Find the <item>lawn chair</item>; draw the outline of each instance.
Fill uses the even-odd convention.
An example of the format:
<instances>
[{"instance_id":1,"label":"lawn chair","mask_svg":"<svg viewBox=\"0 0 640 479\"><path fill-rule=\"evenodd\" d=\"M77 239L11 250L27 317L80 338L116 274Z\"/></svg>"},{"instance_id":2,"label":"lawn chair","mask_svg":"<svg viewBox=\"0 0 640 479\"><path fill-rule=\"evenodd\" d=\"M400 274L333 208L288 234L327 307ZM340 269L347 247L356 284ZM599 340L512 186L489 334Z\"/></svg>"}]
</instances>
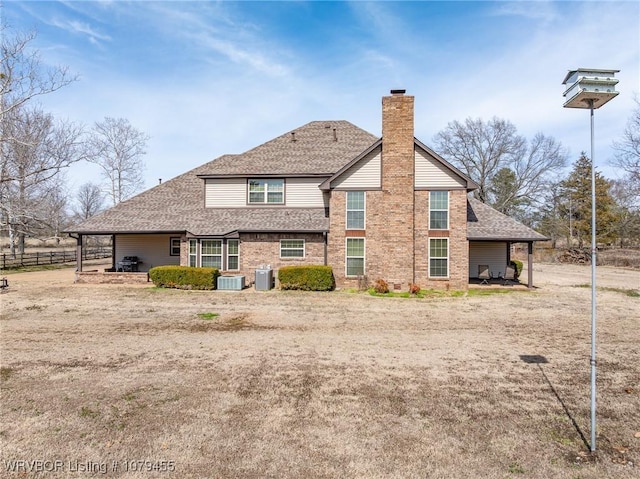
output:
<instances>
[{"instance_id":1,"label":"lawn chair","mask_svg":"<svg viewBox=\"0 0 640 479\"><path fill-rule=\"evenodd\" d=\"M487 285L489 284L489 280L492 279L492 276L488 265L478 265L478 277L481 281L480 285L481 284L485 284Z\"/></svg>"},{"instance_id":2,"label":"lawn chair","mask_svg":"<svg viewBox=\"0 0 640 479\"><path fill-rule=\"evenodd\" d=\"M509 265L506 268L505 272L504 277L503 276L504 281L503 285L512 284L514 284L516 278L515 275L516 271L514 267Z\"/></svg>"}]
</instances>

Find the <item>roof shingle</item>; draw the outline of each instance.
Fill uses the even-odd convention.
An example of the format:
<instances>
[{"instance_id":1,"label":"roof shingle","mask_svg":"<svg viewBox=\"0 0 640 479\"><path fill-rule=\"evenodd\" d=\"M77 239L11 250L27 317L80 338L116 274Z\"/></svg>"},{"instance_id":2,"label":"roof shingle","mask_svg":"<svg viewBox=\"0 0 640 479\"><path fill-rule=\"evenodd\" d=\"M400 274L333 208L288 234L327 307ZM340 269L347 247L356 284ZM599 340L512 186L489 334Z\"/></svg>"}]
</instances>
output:
<instances>
[{"instance_id":1,"label":"roof shingle","mask_svg":"<svg viewBox=\"0 0 640 479\"><path fill-rule=\"evenodd\" d=\"M240 155L228 155L210 163L201 175L205 176L250 175L280 175L284 176L300 174L309 176L314 175L323 175L330 176L379 139L347 121L313 121L254 148Z\"/></svg>"},{"instance_id":2,"label":"roof shingle","mask_svg":"<svg viewBox=\"0 0 640 479\"><path fill-rule=\"evenodd\" d=\"M467 207L467 238L471 240L532 241L540 241L549 239L530 228L512 218L501 213L489 206L474 198L468 198Z\"/></svg>"}]
</instances>

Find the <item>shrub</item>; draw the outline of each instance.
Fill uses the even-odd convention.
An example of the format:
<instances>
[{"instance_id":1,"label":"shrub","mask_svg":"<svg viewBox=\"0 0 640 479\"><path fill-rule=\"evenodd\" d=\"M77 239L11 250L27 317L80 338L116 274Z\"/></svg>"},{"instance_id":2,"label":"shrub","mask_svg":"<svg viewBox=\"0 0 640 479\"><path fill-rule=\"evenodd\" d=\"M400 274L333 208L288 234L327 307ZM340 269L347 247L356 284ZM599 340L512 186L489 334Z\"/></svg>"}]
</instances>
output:
<instances>
[{"instance_id":1,"label":"shrub","mask_svg":"<svg viewBox=\"0 0 640 479\"><path fill-rule=\"evenodd\" d=\"M419 293L421 288L420 287L419 285L414 283L410 283L409 286L409 291L411 295L415 295Z\"/></svg>"},{"instance_id":2,"label":"shrub","mask_svg":"<svg viewBox=\"0 0 640 479\"><path fill-rule=\"evenodd\" d=\"M217 278L220 274L218 269L214 268L204 267L176 266L160 266L149 269L149 276L155 286L160 287L184 289L209 290L216 289Z\"/></svg>"},{"instance_id":3,"label":"shrub","mask_svg":"<svg viewBox=\"0 0 640 479\"><path fill-rule=\"evenodd\" d=\"M385 280L381 279L377 279L374 284L373 288L376 293L381 294L385 294L389 292L389 285Z\"/></svg>"},{"instance_id":4,"label":"shrub","mask_svg":"<svg viewBox=\"0 0 640 479\"><path fill-rule=\"evenodd\" d=\"M514 267L515 271L515 278L518 279L522 271L523 267L523 262L518 260L511 260L510 265L510 266Z\"/></svg>"},{"instance_id":5,"label":"shrub","mask_svg":"<svg viewBox=\"0 0 640 479\"><path fill-rule=\"evenodd\" d=\"M280 268L278 272L278 279L280 283L280 288L284 290L326 291L334 290L335 286L335 281L331 266L312 265L306 266L285 266Z\"/></svg>"}]
</instances>

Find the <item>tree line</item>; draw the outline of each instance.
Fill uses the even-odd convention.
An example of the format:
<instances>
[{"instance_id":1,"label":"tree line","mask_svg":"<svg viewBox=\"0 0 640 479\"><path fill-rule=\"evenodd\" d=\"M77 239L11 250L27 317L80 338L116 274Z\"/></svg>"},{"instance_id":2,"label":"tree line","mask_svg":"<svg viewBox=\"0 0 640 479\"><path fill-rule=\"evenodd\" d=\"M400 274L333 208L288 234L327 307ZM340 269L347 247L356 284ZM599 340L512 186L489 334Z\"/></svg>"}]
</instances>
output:
<instances>
[{"instance_id":1,"label":"tree line","mask_svg":"<svg viewBox=\"0 0 640 479\"><path fill-rule=\"evenodd\" d=\"M42 109L38 101L42 96L52 94L78 80L66 67L47 67L41 60L37 49L31 48L37 33L13 31L3 23L1 27L0 114L0 229L7 235L11 254L24 251L26 238L30 236L60 238L61 231L72 222L89 218L102 209L108 199L114 206L139 191L143 186L144 157L148 136L131 125L127 119L106 117L90 127L58 118ZM82 161L92 162L98 166L104 181L101 185L84 183L76 193L75 204L70 212L71 196L67 190L65 171L71 166Z\"/></svg>"},{"instance_id":2,"label":"tree line","mask_svg":"<svg viewBox=\"0 0 640 479\"><path fill-rule=\"evenodd\" d=\"M591 177L592 161L584 152L574 161L569 172L565 173L569 159L566 149L554 138L538 133L530 141L518 134L515 126L507 120L496 118L487 121L469 118L463 122L451 122L433 138L437 152L479 184L474 194L476 198L503 213L515 218L549 237L554 248L560 240L564 246L581 248L591 242ZM601 172L596 171L596 237L599 245L640 246L640 102L636 101L636 106L619 141L614 142L615 157L609 163L622 173L622 177L614 180L605 178Z\"/></svg>"},{"instance_id":3,"label":"tree line","mask_svg":"<svg viewBox=\"0 0 640 479\"><path fill-rule=\"evenodd\" d=\"M106 202L115 205L139 192L143 186L144 155L149 136L133 127L125 118L105 118L90 127L55 118L40 107L37 100L44 95L52 94L78 80L66 67L47 67L40 62L39 52L30 46L37 34L14 32L2 25L0 88L0 229L8 236L11 252L24 251L25 238L29 236L60 238L60 234L69 223L85 220L103 209ZM481 201L547 235L555 245L561 240L565 245L582 247L591 240L591 161L584 152L574 162L570 171L566 174L569 158L566 149L553 137L540 133L529 139L519 135L515 126L506 119L494 118L488 121L468 118L464 122L452 121L433 138L435 149L447 160L477 182L478 188L473 194ZM599 243L638 247L640 235L640 102L636 101L636 107L620 139L613 144L616 154L610 163L625 175L617 180L608 179L596 170L597 239ZM75 204L69 209L71 196L67 190L65 170L82 160L97 164L104 181L101 185L85 182L75 193Z\"/></svg>"}]
</instances>

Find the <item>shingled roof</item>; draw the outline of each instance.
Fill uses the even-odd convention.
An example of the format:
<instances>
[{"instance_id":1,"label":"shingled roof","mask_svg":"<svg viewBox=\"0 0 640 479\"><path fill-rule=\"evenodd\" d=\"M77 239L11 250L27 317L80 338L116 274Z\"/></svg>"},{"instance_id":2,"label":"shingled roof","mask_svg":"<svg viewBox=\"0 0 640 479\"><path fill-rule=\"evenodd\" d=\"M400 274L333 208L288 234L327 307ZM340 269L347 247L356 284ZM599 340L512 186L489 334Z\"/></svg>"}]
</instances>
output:
<instances>
[{"instance_id":1,"label":"shingled roof","mask_svg":"<svg viewBox=\"0 0 640 479\"><path fill-rule=\"evenodd\" d=\"M289 176L294 175L315 176L331 176L355 157L374 143L379 138L346 121L313 121L254 148L240 155L223 157L208 164L201 177L214 177L234 175L270 175Z\"/></svg>"},{"instance_id":2,"label":"shingled roof","mask_svg":"<svg viewBox=\"0 0 640 479\"><path fill-rule=\"evenodd\" d=\"M501 213L489 206L474 198L469 198L467 204L467 238L471 241L501 241L522 242L546 240L549 239L521 223Z\"/></svg>"},{"instance_id":3,"label":"shingled roof","mask_svg":"<svg viewBox=\"0 0 640 479\"><path fill-rule=\"evenodd\" d=\"M204 183L202 178L212 177L277 175L282 176L330 176L379 139L347 121L315 121L302 126L239 155L224 155L173 179L146 191L67 230L71 232L85 234L138 233L169 233L186 232L196 235L225 235L237 231L267 232L274 231L316 232L329 230L329 222L323 208L251 208L221 209L205 208L203 197Z\"/></svg>"},{"instance_id":4,"label":"shingled roof","mask_svg":"<svg viewBox=\"0 0 640 479\"><path fill-rule=\"evenodd\" d=\"M237 231L266 232L274 231L309 232L328 231L329 221L323 208L291 208L273 207L222 209L205 208L203 199L204 189L204 181L198 176L209 170L216 161L232 159L236 155L225 155L144 192L69 229L69 232L86 234L141 233L174 233L185 232L200 236L223 236Z\"/></svg>"},{"instance_id":5,"label":"shingled roof","mask_svg":"<svg viewBox=\"0 0 640 479\"><path fill-rule=\"evenodd\" d=\"M261 207L224 209L204 208L204 178L239 176L307 176L330 177L380 140L376 137L346 121L315 121L289 132L239 155L224 155L162 184L156 186L128 200L69 229L68 232L85 234L146 233L188 233L198 236L222 236L242 232L325 232L329 230L329 221L324 208ZM539 241L547 238L475 199L469 198L467 212L467 234L469 240L518 241Z\"/></svg>"}]
</instances>

